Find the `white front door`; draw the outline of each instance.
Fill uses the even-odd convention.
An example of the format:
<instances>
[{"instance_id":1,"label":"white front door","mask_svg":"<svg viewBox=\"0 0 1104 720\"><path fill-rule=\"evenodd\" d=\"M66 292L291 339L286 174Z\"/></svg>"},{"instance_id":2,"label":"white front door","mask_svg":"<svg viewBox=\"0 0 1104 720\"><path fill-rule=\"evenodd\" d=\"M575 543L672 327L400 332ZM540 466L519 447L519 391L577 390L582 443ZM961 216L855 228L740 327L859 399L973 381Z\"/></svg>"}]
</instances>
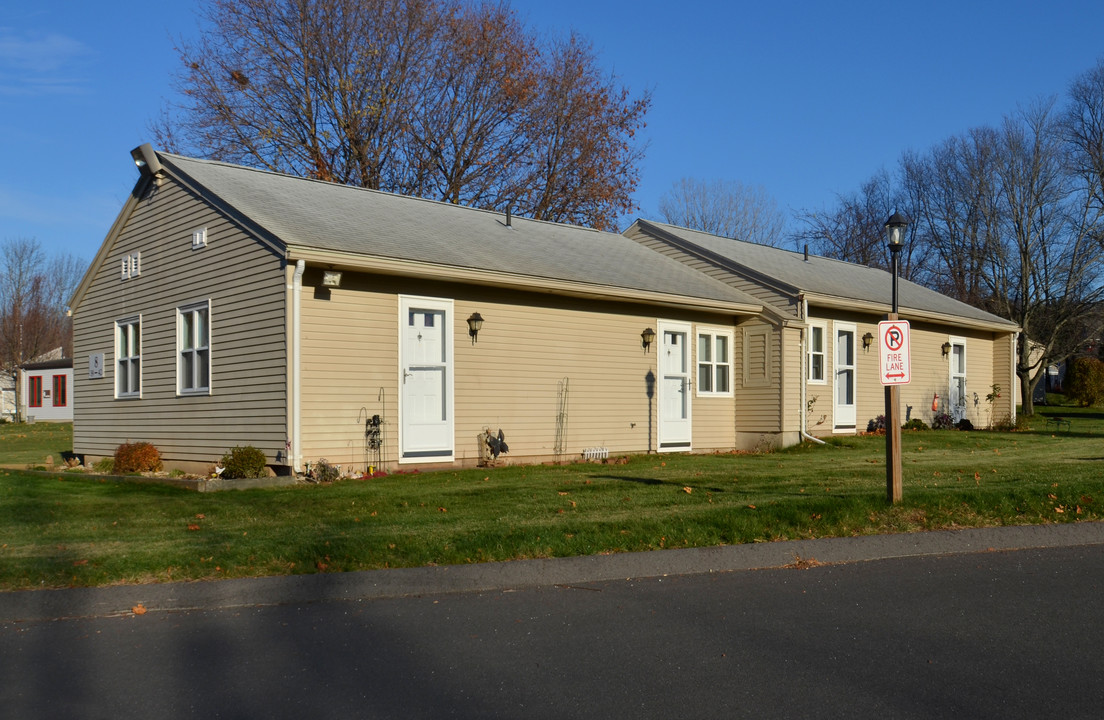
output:
<instances>
[{"instance_id":1,"label":"white front door","mask_svg":"<svg viewBox=\"0 0 1104 720\"><path fill-rule=\"evenodd\" d=\"M967 401L966 390L967 386L966 343L964 338L953 337L949 340L951 344L950 361L949 394L948 398L949 412L956 423L966 417L967 411Z\"/></svg>"},{"instance_id":2,"label":"white front door","mask_svg":"<svg viewBox=\"0 0 1104 720\"><path fill-rule=\"evenodd\" d=\"M659 421L658 426L658 450L689 450L691 446L691 366L690 348L691 328L689 324L665 322L658 322L660 340L658 364L659 375L658 392Z\"/></svg>"},{"instance_id":3,"label":"white front door","mask_svg":"<svg viewBox=\"0 0 1104 720\"><path fill-rule=\"evenodd\" d=\"M855 362L856 354L855 343L856 327L836 322L834 410L834 428L840 430L854 430L856 426L856 367Z\"/></svg>"},{"instance_id":4,"label":"white front door","mask_svg":"<svg viewBox=\"0 0 1104 720\"><path fill-rule=\"evenodd\" d=\"M400 370L401 460L412 461L430 458L451 459L454 450L452 373L451 356L452 339L450 329L452 314L452 301L402 296L400 300Z\"/></svg>"}]
</instances>

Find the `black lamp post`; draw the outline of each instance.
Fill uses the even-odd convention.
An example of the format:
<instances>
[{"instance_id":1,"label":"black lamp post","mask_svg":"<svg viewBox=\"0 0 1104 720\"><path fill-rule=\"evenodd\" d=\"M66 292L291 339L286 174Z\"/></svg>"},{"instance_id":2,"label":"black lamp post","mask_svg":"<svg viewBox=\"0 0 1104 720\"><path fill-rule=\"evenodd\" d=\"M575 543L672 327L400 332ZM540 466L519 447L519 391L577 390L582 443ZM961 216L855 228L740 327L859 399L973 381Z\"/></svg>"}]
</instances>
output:
<instances>
[{"instance_id":1,"label":"black lamp post","mask_svg":"<svg viewBox=\"0 0 1104 720\"><path fill-rule=\"evenodd\" d=\"M900 392L898 385L894 384L885 387L886 417L886 458L887 500L891 503L898 503L902 498L902 478ZM898 320L898 284L899 254L903 246L908 219L895 211L885 222L888 246L891 253L892 267L892 309L887 319L893 321Z\"/></svg>"}]
</instances>

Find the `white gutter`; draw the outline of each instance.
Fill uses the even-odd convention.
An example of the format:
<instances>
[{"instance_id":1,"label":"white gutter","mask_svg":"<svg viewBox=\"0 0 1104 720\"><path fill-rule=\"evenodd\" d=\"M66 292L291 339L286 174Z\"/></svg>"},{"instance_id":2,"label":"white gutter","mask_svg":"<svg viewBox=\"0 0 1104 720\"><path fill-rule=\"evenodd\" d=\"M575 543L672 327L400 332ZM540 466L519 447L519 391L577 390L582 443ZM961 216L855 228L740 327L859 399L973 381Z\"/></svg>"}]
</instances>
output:
<instances>
[{"instance_id":1,"label":"white gutter","mask_svg":"<svg viewBox=\"0 0 1104 720\"><path fill-rule=\"evenodd\" d=\"M292 296L291 337L292 346L291 365L292 402L291 423L291 444L290 453L294 472L301 472L301 349L301 303L302 279L305 269L305 260L301 259L296 262L292 285Z\"/></svg>"},{"instance_id":2,"label":"white gutter","mask_svg":"<svg viewBox=\"0 0 1104 720\"><path fill-rule=\"evenodd\" d=\"M808 301L802 294L801 319L805 325L801 330L801 357L800 366L801 370L800 385L800 434L801 438L823 445L825 442L807 433L807 408L806 404L807 390L807 377L808 348L810 329L808 322Z\"/></svg>"}]
</instances>

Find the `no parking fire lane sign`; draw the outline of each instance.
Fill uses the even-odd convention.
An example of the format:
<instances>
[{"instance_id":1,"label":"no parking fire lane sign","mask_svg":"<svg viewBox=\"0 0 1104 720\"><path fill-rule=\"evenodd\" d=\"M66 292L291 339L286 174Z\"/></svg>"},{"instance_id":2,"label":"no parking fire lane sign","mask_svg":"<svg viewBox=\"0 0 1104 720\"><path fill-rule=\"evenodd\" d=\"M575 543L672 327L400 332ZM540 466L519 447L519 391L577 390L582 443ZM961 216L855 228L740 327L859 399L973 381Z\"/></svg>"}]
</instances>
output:
<instances>
[{"instance_id":1,"label":"no parking fire lane sign","mask_svg":"<svg viewBox=\"0 0 1104 720\"><path fill-rule=\"evenodd\" d=\"M908 321L896 320L879 322L880 373L882 385L895 385L908 384L911 380L910 339L910 329Z\"/></svg>"}]
</instances>

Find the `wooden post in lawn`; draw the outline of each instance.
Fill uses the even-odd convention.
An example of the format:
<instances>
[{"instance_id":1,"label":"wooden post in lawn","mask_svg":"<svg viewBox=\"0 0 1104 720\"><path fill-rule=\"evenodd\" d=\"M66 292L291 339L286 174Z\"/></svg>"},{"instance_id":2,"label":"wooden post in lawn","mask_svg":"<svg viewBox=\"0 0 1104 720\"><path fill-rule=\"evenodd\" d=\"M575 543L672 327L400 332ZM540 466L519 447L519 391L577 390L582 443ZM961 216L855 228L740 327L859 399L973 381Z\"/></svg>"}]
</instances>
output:
<instances>
[{"instance_id":1,"label":"wooden post in lawn","mask_svg":"<svg viewBox=\"0 0 1104 720\"><path fill-rule=\"evenodd\" d=\"M887 501L892 504L900 502L903 496L901 438L900 385L887 385L885 389L886 461ZM892 321L899 319L897 312L888 314L887 319Z\"/></svg>"}]
</instances>

